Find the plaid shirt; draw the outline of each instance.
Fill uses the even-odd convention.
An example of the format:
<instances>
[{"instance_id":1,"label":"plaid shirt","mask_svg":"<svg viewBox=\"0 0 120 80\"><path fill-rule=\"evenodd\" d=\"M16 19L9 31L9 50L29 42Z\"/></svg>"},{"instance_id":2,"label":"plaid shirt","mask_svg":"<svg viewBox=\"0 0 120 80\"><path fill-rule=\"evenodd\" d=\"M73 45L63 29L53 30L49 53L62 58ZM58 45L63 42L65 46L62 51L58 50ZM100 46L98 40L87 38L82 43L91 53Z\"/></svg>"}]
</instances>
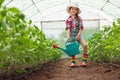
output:
<instances>
[{"instance_id":1,"label":"plaid shirt","mask_svg":"<svg viewBox=\"0 0 120 80\"><path fill-rule=\"evenodd\" d=\"M75 28L83 30L83 25L82 20L79 16L78 21L77 20L76 16L73 20L71 16L65 21L66 23L66 31L69 27L71 32L72 31L75 29Z\"/></svg>"}]
</instances>

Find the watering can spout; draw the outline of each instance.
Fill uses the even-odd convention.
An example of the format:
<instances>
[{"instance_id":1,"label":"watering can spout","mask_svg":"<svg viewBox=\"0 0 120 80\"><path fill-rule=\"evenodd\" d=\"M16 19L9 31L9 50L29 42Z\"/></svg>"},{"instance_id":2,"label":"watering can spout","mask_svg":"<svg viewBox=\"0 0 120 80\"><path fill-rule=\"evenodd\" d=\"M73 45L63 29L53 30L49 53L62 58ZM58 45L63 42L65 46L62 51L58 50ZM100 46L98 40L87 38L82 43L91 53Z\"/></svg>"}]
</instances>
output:
<instances>
[{"instance_id":1,"label":"watering can spout","mask_svg":"<svg viewBox=\"0 0 120 80\"><path fill-rule=\"evenodd\" d=\"M65 52L66 53L67 52L66 49L62 48L59 47L59 49Z\"/></svg>"},{"instance_id":2,"label":"watering can spout","mask_svg":"<svg viewBox=\"0 0 120 80\"><path fill-rule=\"evenodd\" d=\"M65 52L66 53L67 52L66 49L58 47L56 44L53 44L53 48L57 48Z\"/></svg>"}]
</instances>

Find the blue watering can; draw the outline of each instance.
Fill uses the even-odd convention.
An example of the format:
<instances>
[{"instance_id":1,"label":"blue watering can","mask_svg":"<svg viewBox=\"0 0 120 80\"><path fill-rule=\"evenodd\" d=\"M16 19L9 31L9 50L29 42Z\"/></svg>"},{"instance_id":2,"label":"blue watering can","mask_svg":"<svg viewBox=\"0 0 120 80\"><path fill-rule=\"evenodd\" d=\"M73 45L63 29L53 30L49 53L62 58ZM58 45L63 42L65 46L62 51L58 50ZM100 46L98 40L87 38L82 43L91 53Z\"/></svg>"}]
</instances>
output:
<instances>
[{"instance_id":1,"label":"blue watering can","mask_svg":"<svg viewBox=\"0 0 120 80\"><path fill-rule=\"evenodd\" d=\"M79 48L80 44L78 41L70 42L67 41L65 44L65 49L63 48L58 47L57 45L53 45L54 48L57 48L63 51L69 56L71 56L79 54L80 52Z\"/></svg>"}]
</instances>

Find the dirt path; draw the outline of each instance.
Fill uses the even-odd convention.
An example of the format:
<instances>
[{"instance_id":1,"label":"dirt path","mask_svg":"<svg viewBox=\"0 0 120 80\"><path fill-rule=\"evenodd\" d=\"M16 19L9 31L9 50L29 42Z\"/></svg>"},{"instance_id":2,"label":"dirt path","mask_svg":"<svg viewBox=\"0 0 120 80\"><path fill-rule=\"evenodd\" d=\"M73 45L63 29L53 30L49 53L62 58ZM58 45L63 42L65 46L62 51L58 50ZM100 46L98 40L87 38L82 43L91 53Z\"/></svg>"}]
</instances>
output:
<instances>
[{"instance_id":1,"label":"dirt path","mask_svg":"<svg viewBox=\"0 0 120 80\"><path fill-rule=\"evenodd\" d=\"M120 80L120 67L116 67L104 64L89 62L87 67L82 67L80 66L73 68L68 67L70 61L68 60L70 59L62 59L60 60L59 60L44 67L43 68L42 70L33 72L33 73L28 75L21 79L22 80ZM77 64L81 65L80 64L80 61L81 63L80 59L77 59Z\"/></svg>"}]
</instances>

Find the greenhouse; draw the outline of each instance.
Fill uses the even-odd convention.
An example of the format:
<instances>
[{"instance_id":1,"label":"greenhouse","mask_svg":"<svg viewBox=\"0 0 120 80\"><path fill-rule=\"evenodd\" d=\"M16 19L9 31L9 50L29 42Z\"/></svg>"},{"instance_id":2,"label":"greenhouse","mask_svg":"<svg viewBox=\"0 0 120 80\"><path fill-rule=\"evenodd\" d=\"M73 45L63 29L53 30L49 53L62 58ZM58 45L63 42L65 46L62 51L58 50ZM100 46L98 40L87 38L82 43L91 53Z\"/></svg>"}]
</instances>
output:
<instances>
[{"instance_id":1,"label":"greenhouse","mask_svg":"<svg viewBox=\"0 0 120 80\"><path fill-rule=\"evenodd\" d=\"M66 71L65 75L61 75L65 73L60 72L59 74L55 73L52 77L55 76L55 78L50 78L46 75L49 73L50 76L50 72L47 73L37 72L44 77L38 77L38 80L77 80L81 79L86 80L119 80L120 76L116 74L119 74L120 74L120 48L119 50L120 44L120 8L120 0L0 0L0 56L0 80L37 80L29 76L29 79L25 78L26 74L28 77L28 73L36 71L41 71L42 68L46 72L47 70L52 72L52 71L48 69L50 68L44 69L44 65L48 67L51 63L49 62L56 63L52 65L52 67L60 60L61 60L65 61L60 63L65 65L58 67L61 71ZM101 65L103 64L108 65L106 64L116 67L117 65L117 73L115 72L114 76L116 76L116 78L111 76L110 78L106 77L104 77L112 74L113 67L110 67L108 72L110 72L109 74L105 74L103 78L98 78L102 76L103 76L102 72L99 74L93 75L86 78L83 76L81 76L77 78L72 78L70 74L69 69L65 68L65 67L69 65L69 62L72 62L77 63L71 57L76 56L74 55L68 55L65 53L77 52L77 49L76 49L72 46L70 50L74 49L72 50L74 51L67 51L68 49L66 43L67 45L68 40L67 25L68 27L66 20L68 19L72 12L70 14L67 10L68 7L73 4L74 3L78 4L74 7L76 8L77 5L77 14L80 8L81 13L77 16L83 21L77 24L82 24L82 28L79 29L83 29L79 35L83 34L80 37L80 41L72 41L80 43L78 47L78 51L81 55L77 54L77 59L81 58L80 59L85 62L87 59L88 66L93 66L91 69L95 67L90 63L94 62ZM72 10L73 6L72 5L68 11ZM87 53L87 57L84 57L84 53ZM82 39L86 41L82 43ZM77 40L76 36L74 40ZM82 62L77 61L81 64ZM79 69L81 70L81 65ZM77 72L74 73L77 75ZM57 69L55 68L55 70L59 70ZM89 76L89 72L88 70L88 74ZM86 76L86 72L84 75ZM71 60L68 59L69 57ZM63 78L59 77L62 76ZM68 71L69 75L67 73ZM81 73L83 72L78 72ZM67 57L67 61L66 60Z\"/></svg>"},{"instance_id":2,"label":"greenhouse","mask_svg":"<svg viewBox=\"0 0 120 80\"><path fill-rule=\"evenodd\" d=\"M116 0L90 0L71 0L23 0L25 1L17 0L5 0L4 5L7 7L14 7L18 8L21 12L25 14L26 18L26 19L31 20L34 24L40 26L38 27L44 31L45 31L46 35L51 34L55 36L54 32L59 34L57 35L56 35L57 37L60 33L62 29L63 32L65 26L64 21L68 16L70 14L67 14L66 9L67 6L72 2L78 2L80 8L82 13L80 14L81 16L84 20L84 26L87 27L96 27L100 29L102 28L102 26L111 24L113 21L120 17L120 5L119 7L120 1ZM50 31L53 30L52 32ZM56 31L57 30L59 31Z\"/></svg>"}]
</instances>

